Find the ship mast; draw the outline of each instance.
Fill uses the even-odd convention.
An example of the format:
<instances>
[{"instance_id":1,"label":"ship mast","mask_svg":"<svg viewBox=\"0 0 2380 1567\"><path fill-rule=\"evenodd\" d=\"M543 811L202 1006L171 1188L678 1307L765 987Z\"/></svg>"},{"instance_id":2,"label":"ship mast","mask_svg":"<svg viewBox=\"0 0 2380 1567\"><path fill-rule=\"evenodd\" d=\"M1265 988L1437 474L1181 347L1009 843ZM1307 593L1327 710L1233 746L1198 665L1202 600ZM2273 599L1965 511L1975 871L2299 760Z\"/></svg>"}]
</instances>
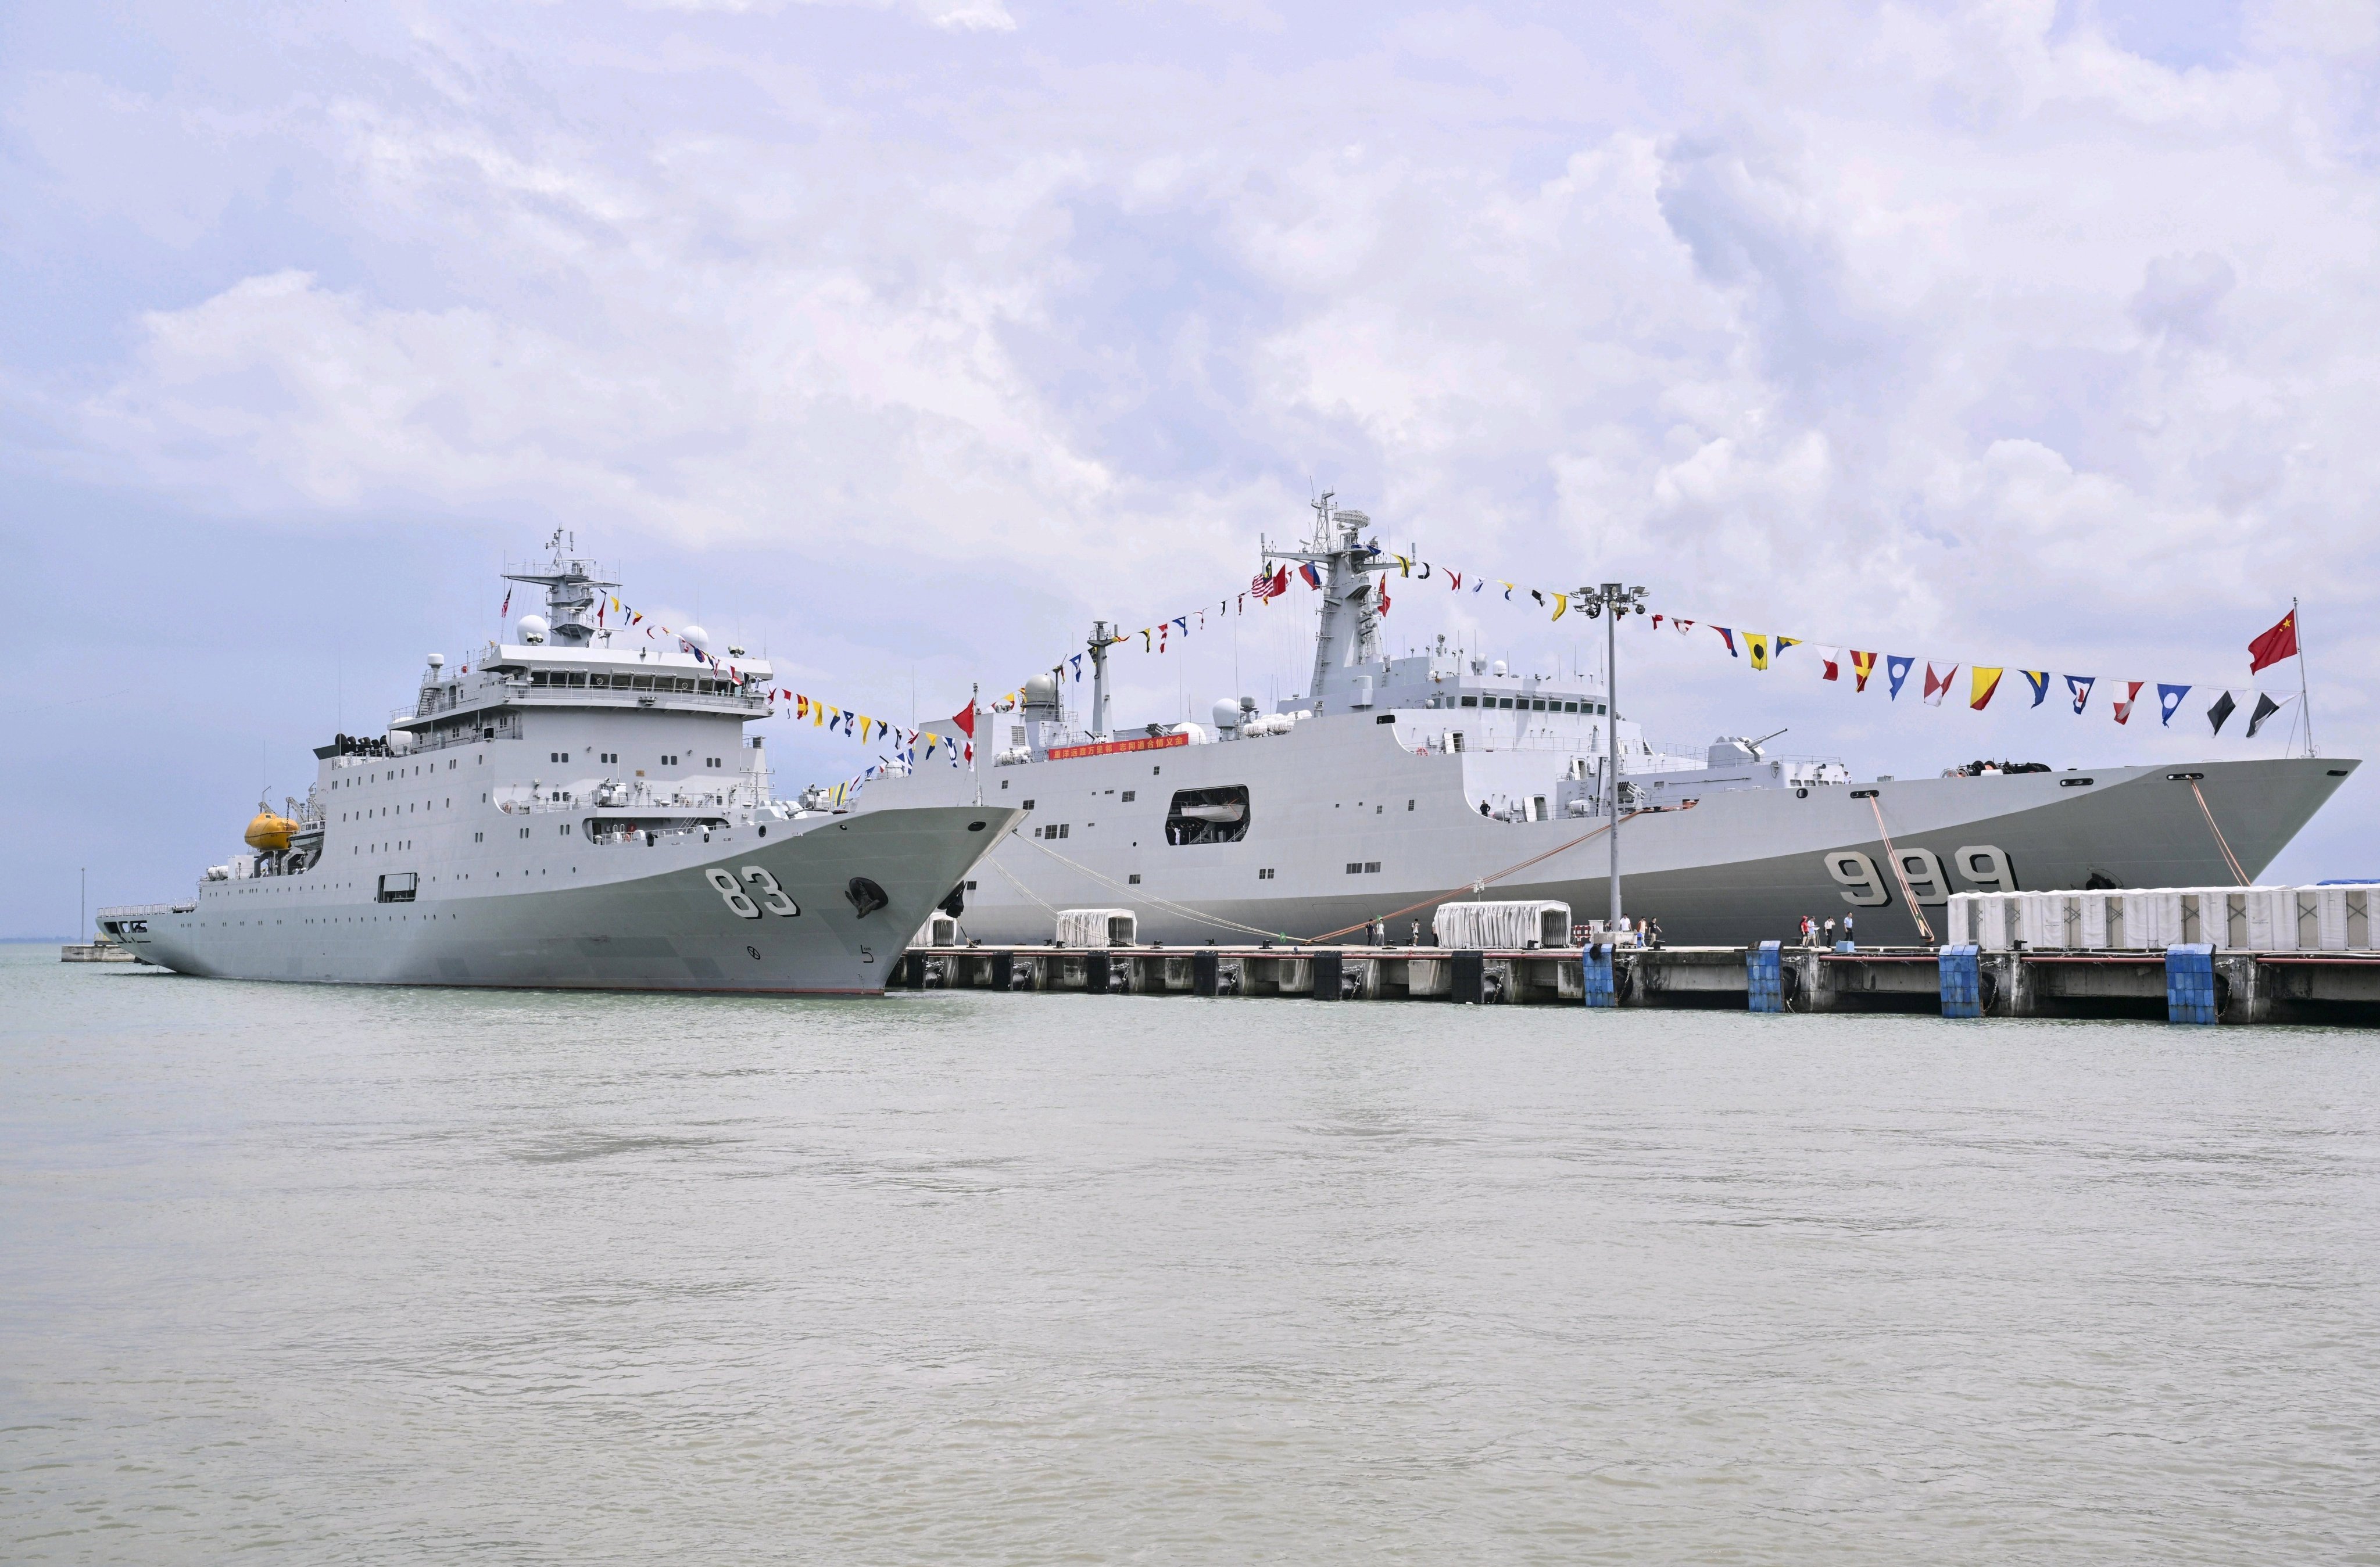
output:
<instances>
[{"instance_id":1,"label":"ship mast","mask_svg":"<svg viewBox=\"0 0 2380 1567\"><path fill-rule=\"evenodd\" d=\"M1317 515L1314 536L1301 548L1263 548L1263 559L1309 563L1323 569L1323 601L1318 613L1311 694L1315 711L1321 712L1326 697L1337 695L1335 673L1380 657L1378 600L1368 573L1389 571L1390 559L1359 536L1370 519L1360 511L1334 509L1335 492L1326 492L1312 504Z\"/></svg>"},{"instance_id":2,"label":"ship mast","mask_svg":"<svg viewBox=\"0 0 2380 1567\"><path fill-rule=\"evenodd\" d=\"M1092 662L1093 675L1092 709L1088 724L1089 731L1093 738L1102 741L1112 738L1110 725L1107 664L1107 649L1116 638L1109 621L1101 620L1096 621L1087 645Z\"/></svg>"},{"instance_id":3,"label":"ship mast","mask_svg":"<svg viewBox=\"0 0 2380 1567\"><path fill-rule=\"evenodd\" d=\"M598 590L620 585L616 580L603 579L594 574L600 568L593 561L575 557L575 535L557 527L549 542L551 561L543 572L525 563L516 570L508 566L501 574L506 580L545 587L551 640L558 645L584 646L593 641L598 630L591 618L598 600Z\"/></svg>"}]
</instances>

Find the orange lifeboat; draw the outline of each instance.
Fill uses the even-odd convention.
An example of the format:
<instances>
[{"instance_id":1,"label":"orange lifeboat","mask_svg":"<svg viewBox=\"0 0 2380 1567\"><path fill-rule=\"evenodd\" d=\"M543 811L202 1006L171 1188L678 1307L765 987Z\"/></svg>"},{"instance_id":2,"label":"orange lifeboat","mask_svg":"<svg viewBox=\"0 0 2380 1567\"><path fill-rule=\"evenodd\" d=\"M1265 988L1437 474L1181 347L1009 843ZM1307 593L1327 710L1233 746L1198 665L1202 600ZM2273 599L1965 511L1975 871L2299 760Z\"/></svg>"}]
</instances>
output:
<instances>
[{"instance_id":1,"label":"orange lifeboat","mask_svg":"<svg viewBox=\"0 0 2380 1567\"><path fill-rule=\"evenodd\" d=\"M248 826L244 839L250 848L262 851L285 851L289 848L292 838L300 829L299 824L273 812L261 803L259 813Z\"/></svg>"}]
</instances>

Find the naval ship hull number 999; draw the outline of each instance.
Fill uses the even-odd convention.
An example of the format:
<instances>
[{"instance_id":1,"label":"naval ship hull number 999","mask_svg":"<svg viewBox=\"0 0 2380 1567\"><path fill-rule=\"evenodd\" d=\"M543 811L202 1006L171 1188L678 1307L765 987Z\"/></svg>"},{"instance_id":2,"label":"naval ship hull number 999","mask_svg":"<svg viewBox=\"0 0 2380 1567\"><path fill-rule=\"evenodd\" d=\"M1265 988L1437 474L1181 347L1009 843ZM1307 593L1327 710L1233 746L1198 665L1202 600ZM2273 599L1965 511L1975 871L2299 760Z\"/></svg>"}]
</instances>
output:
<instances>
[{"instance_id":1,"label":"naval ship hull number 999","mask_svg":"<svg viewBox=\"0 0 2380 1567\"><path fill-rule=\"evenodd\" d=\"M1822 857L1828 874L1843 889L1844 901L1860 907L1883 906L1891 902L1886 877L1867 852L1838 850ZM2019 890L2008 855L1993 846L1964 846L1954 850L1951 857L1955 870L1977 892L2011 892ZM1916 901L1923 905L1946 905L1950 890L1939 860L1932 850L1921 848L1897 850L1900 870Z\"/></svg>"},{"instance_id":2,"label":"naval ship hull number 999","mask_svg":"<svg viewBox=\"0 0 2380 1567\"><path fill-rule=\"evenodd\" d=\"M788 917L799 915L799 906L784 894L771 872L762 867L748 865L742 868L743 878L759 890L759 901L746 892L734 874L724 869L713 868L705 873L708 881L721 895L728 909L743 919L760 920L764 911Z\"/></svg>"}]
</instances>

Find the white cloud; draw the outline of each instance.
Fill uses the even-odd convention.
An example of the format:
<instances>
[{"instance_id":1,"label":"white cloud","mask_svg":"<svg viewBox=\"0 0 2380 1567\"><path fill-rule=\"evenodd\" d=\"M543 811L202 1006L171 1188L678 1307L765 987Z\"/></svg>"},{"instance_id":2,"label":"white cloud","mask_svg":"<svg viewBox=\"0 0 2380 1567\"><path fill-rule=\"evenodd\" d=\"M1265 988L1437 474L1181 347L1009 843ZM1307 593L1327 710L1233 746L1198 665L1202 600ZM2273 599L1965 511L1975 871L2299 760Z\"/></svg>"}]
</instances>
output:
<instances>
[{"instance_id":1,"label":"white cloud","mask_svg":"<svg viewBox=\"0 0 2380 1567\"><path fill-rule=\"evenodd\" d=\"M803 6L640 18L553 44L515 18L424 9L407 42L349 41L373 66L233 113L151 94L139 112L233 128L185 199L96 181L78 195L181 239L222 219L249 165L333 170L346 268L254 265L188 302L142 311L103 392L74 399L85 440L136 478L236 510L310 511L325 527L401 499L464 511L529 508L688 541L819 542L889 532L929 569L976 569L1047 598L1058 621L1230 588L1257 529L1296 526L1307 475L1374 513L1385 534L1501 574L1624 573L1711 612L1801 617L1810 635L1852 638L1873 624L1961 645L2139 649L2192 669L2290 592L2317 585L2360 658L2375 600L2370 523L2380 315L2371 241L2380 203L2353 87L2369 7L2267 6L2234 66L2172 70L2040 4L1925 9L1658 8L1577 35L1467 12L1387 17L1333 54L1273 47L1099 52L1023 18L1013 41L910 29L898 54L834 55ZM1017 25L997 6L900 12L961 30ZM14 111L55 130L73 117L47 88ZM31 144L73 176L56 136Z\"/></svg>"}]
</instances>

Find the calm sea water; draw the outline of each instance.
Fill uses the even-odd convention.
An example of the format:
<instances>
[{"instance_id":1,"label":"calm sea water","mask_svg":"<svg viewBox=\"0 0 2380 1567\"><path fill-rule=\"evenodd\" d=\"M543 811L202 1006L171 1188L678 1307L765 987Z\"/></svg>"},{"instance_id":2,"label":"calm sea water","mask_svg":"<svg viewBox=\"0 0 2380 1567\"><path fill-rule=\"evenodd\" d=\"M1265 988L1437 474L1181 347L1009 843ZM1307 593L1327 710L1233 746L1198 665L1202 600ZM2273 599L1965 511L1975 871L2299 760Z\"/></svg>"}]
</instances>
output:
<instances>
[{"instance_id":1,"label":"calm sea water","mask_svg":"<svg viewBox=\"0 0 2380 1567\"><path fill-rule=\"evenodd\" d=\"M12 1561L2374 1561L2380 1541L2380 1037L2345 1032L1160 999L937 994L842 1004L281 987L60 965L43 946L0 956L0 1554Z\"/></svg>"}]
</instances>

